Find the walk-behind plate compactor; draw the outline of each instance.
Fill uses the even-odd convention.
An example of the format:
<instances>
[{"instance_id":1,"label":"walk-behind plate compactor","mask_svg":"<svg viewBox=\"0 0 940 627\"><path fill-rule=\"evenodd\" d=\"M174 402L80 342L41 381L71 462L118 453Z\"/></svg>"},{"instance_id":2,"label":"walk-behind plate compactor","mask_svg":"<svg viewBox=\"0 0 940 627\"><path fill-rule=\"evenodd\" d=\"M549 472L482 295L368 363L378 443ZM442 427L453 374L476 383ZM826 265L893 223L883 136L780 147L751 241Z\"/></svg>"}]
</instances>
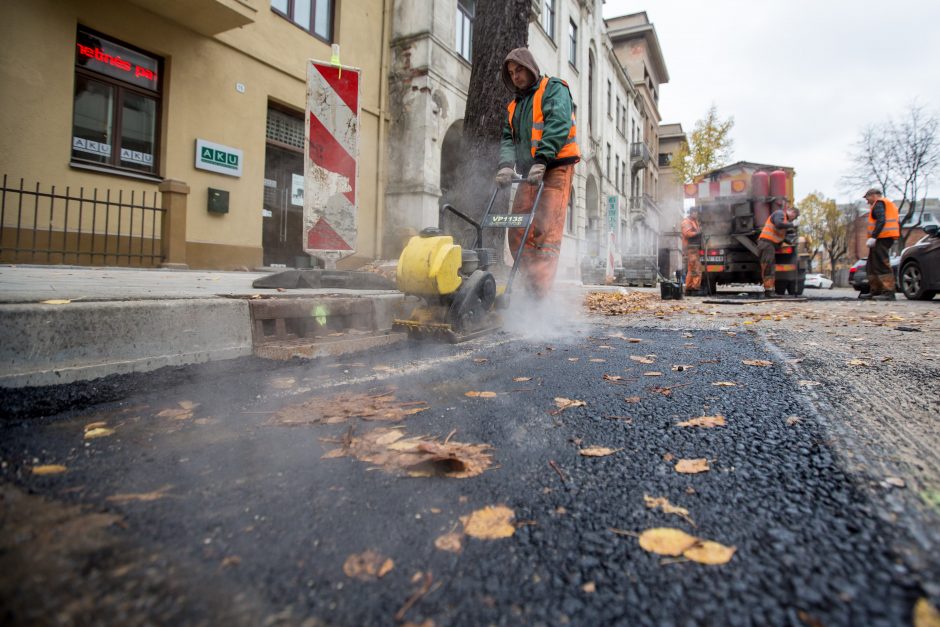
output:
<instances>
[{"instance_id":1,"label":"walk-behind plate compactor","mask_svg":"<svg viewBox=\"0 0 940 627\"><path fill-rule=\"evenodd\" d=\"M507 309L513 280L521 262L523 248L530 232L543 189L540 182L531 211L527 213L493 214L492 209L501 188L495 189L481 219L477 222L448 203L441 206L438 227L429 227L410 239L400 256L397 268L397 282L399 290L406 294L419 297L425 302L415 308L408 320L395 319L393 329L406 332L414 339L442 339L456 344L501 328L501 318L497 310ZM522 228L524 232L505 285L499 285L490 269L497 261L496 250L483 247L483 229L493 229ZM475 231L475 240L472 248L466 249L455 243L453 236L443 233L444 217L448 212L471 225ZM525 179L515 178L513 183L522 183Z\"/></svg>"}]
</instances>

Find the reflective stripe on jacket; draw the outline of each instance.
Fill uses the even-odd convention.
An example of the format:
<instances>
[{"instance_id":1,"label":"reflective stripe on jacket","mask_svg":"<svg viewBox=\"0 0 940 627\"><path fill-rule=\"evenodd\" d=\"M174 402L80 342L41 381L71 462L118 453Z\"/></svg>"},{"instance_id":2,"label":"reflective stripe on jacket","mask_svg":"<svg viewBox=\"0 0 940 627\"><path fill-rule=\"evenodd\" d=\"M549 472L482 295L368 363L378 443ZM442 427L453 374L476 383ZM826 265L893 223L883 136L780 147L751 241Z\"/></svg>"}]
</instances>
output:
<instances>
[{"instance_id":1,"label":"reflective stripe on jacket","mask_svg":"<svg viewBox=\"0 0 940 627\"><path fill-rule=\"evenodd\" d=\"M545 129L545 123L542 102L546 88L550 78L543 76L533 97L532 127L530 141L531 156L534 158ZM580 157L580 151L576 141L576 123L574 111L572 112L570 125L566 141L554 156L555 160L573 157ZM507 105L510 130L516 132L512 125L517 102L515 98ZM562 82L567 88L567 83Z\"/></svg>"},{"instance_id":2,"label":"reflective stripe on jacket","mask_svg":"<svg viewBox=\"0 0 940 627\"><path fill-rule=\"evenodd\" d=\"M873 210L878 201L883 202L885 209L885 218L884 225L880 233L876 237L877 239L890 238L900 238L899 208L893 202L885 198L881 198L870 206L868 218L868 233L871 238L877 222L873 216Z\"/></svg>"}]
</instances>

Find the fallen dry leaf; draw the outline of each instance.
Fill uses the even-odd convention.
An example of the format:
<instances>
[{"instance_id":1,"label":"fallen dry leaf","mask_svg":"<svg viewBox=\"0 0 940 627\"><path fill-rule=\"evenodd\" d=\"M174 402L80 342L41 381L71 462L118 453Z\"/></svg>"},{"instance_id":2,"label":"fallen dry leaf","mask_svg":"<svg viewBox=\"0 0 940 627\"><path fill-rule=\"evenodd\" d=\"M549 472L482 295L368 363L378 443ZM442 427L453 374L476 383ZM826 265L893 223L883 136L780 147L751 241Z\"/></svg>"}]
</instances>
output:
<instances>
[{"instance_id":1,"label":"fallen dry leaf","mask_svg":"<svg viewBox=\"0 0 940 627\"><path fill-rule=\"evenodd\" d=\"M462 534L457 532L451 532L438 537L434 543L437 549L458 554L462 549Z\"/></svg>"},{"instance_id":2,"label":"fallen dry leaf","mask_svg":"<svg viewBox=\"0 0 940 627\"><path fill-rule=\"evenodd\" d=\"M62 305L71 303L71 300L65 299L50 299L48 300L40 301L40 304L58 305Z\"/></svg>"},{"instance_id":3,"label":"fallen dry leaf","mask_svg":"<svg viewBox=\"0 0 940 627\"><path fill-rule=\"evenodd\" d=\"M487 363L489 360L487 358L474 358L472 362L480 364Z\"/></svg>"},{"instance_id":4,"label":"fallen dry leaf","mask_svg":"<svg viewBox=\"0 0 940 627\"><path fill-rule=\"evenodd\" d=\"M236 566L241 563L241 557L233 555L231 556L227 556L221 561L221 566L225 568L229 567Z\"/></svg>"},{"instance_id":5,"label":"fallen dry leaf","mask_svg":"<svg viewBox=\"0 0 940 627\"><path fill-rule=\"evenodd\" d=\"M516 530L512 523L514 516L513 510L505 506L498 506L488 506L473 512L468 516L460 517L466 535L480 539L498 539L512 536Z\"/></svg>"},{"instance_id":6,"label":"fallen dry leaf","mask_svg":"<svg viewBox=\"0 0 940 627\"><path fill-rule=\"evenodd\" d=\"M615 449L604 447L586 447L579 450L580 455L588 457L597 457L608 456L623 450L623 448Z\"/></svg>"},{"instance_id":7,"label":"fallen dry leaf","mask_svg":"<svg viewBox=\"0 0 940 627\"><path fill-rule=\"evenodd\" d=\"M884 483L888 485L893 487L904 488L906 484L905 484L904 480L898 477L889 476L884 479Z\"/></svg>"},{"instance_id":8,"label":"fallen dry leaf","mask_svg":"<svg viewBox=\"0 0 940 627\"><path fill-rule=\"evenodd\" d=\"M554 399L557 409L551 412L550 412L553 416L571 408L576 407L586 406L586 402L582 400L578 400L561 397L555 397Z\"/></svg>"},{"instance_id":9,"label":"fallen dry leaf","mask_svg":"<svg viewBox=\"0 0 940 627\"><path fill-rule=\"evenodd\" d=\"M786 422L787 426L792 426L799 423L801 420L801 418L796 416L791 416L786 419Z\"/></svg>"},{"instance_id":10,"label":"fallen dry leaf","mask_svg":"<svg viewBox=\"0 0 940 627\"><path fill-rule=\"evenodd\" d=\"M940 613L927 599L922 597L915 604L912 619L913 627L940 627Z\"/></svg>"},{"instance_id":11,"label":"fallen dry leaf","mask_svg":"<svg viewBox=\"0 0 940 627\"><path fill-rule=\"evenodd\" d=\"M726 422L724 417L719 415L713 416L703 416L675 424L680 427L698 427L709 428L719 426L724 426Z\"/></svg>"},{"instance_id":12,"label":"fallen dry leaf","mask_svg":"<svg viewBox=\"0 0 940 627\"><path fill-rule=\"evenodd\" d=\"M617 375L604 374L602 378L603 380L610 381L620 381L624 380L624 377Z\"/></svg>"},{"instance_id":13,"label":"fallen dry leaf","mask_svg":"<svg viewBox=\"0 0 940 627\"><path fill-rule=\"evenodd\" d=\"M847 361L847 364L853 366L869 366L869 363L861 359L851 359Z\"/></svg>"},{"instance_id":14,"label":"fallen dry leaf","mask_svg":"<svg viewBox=\"0 0 940 627\"><path fill-rule=\"evenodd\" d=\"M134 501L148 502L160 499L166 496L168 491L172 486L166 485L158 489L147 493L135 493L117 494L107 497L106 500L119 503Z\"/></svg>"},{"instance_id":15,"label":"fallen dry leaf","mask_svg":"<svg viewBox=\"0 0 940 627\"><path fill-rule=\"evenodd\" d=\"M606 363L607 359L597 358L592 358L588 360L592 363Z\"/></svg>"},{"instance_id":16,"label":"fallen dry leaf","mask_svg":"<svg viewBox=\"0 0 940 627\"><path fill-rule=\"evenodd\" d=\"M392 570L394 566L394 561L377 552L370 549L358 554L353 554L348 557L344 563L343 568L344 573L349 577L355 578L364 581L370 581L382 577Z\"/></svg>"},{"instance_id":17,"label":"fallen dry leaf","mask_svg":"<svg viewBox=\"0 0 940 627\"><path fill-rule=\"evenodd\" d=\"M665 514L672 514L680 516L693 526L695 526L694 522L691 518L687 509L682 507L676 506L670 503L666 497L651 497L644 494L644 501L647 508L652 509L660 508Z\"/></svg>"},{"instance_id":18,"label":"fallen dry leaf","mask_svg":"<svg viewBox=\"0 0 940 627\"><path fill-rule=\"evenodd\" d=\"M269 380L268 384L272 387L278 389L288 389L292 387L296 384L296 380L292 377L277 377Z\"/></svg>"},{"instance_id":19,"label":"fallen dry leaf","mask_svg":"<svg viewBox=\"0 0 940 627\"><path fill-rule=\"evenodd\" d=\"M636 362L644 364L651 364L655 363L655 359L649 357L643 356L638 356L630 355L629 359Z\"/></svg>"},{"instance_id":20,"label":"fallen dry leaf","mask_svg":"<svg viewBox=\"0 0 940 627\"><path fill-rule=\"evenodd\" d=\"M570 362L575 362L579 361L580 358L578 357L570 357L566 359Z\"/></svg>"},{"instance_id":21,"label":"fallen dry leaf","mask_svg":"<svg viewBox=\"0 0 940 627\"><path fill-rule=\"evenodd\" d=\"M742 363L745 365L761 367L768 367L773 365L773 361L763 360L742 360Z\"/></svg>"},{"instance_id":22,"label":"fallen dry leaf","mask_svg":"<svg viewBox=\"0 0 940 627\"><path fill-rule=\"evenodd\" d=\"M39 475L50 475L63 473L67 471L67 467L63 465L52 464L48 465L42 465L31 467L32 474Z\"/></svg>"},{"instance_id":23,"label":"fallen dry leaf","mask_svg":"<svg viewBox=\"0 0 940 627\"><path fill-rule=\"evenodd\" d=\"M87 430L84 433L83 439L88 440L95 439L112 435L115 433L114 429L109 428L105 427L98 427Z\"/></svg>"},{"instance_id":24,"label":"fallen dry leaf","mask_svg":"<svg viewBox=\"0 0 940 627\"><path fill-rule=\"evenodd\" d=\"M624 400L625 402L633 404L638 403L641 401L641 397L637 396L631 396L629 397L625 397Z\"/></svg>"},{"instance_id":25,"label":"fallen dry leaf","mask_svg":"<svg viewBox=\"0 0 940 627\"><path fill-rule=\"evenodd\" d=\"M495 398L497 395L497 393L492 391L469 391L464 394L468 397L479 398Z\"/></svg>"},{"instance_id":26,"label":"fallen dry leaf","mask_svg":"<svg viewBox=\"0 0 940 627\"><path fill-rule=\"evenodd\" d=\"M719 565L727 563L733 556L736 551L736 547L729 547L713 541L705 540L701 540L694 545L683 552L683 556L691 560L702 564L715 565Z\"/></svg>"},{"instance_id":27,"label":"fallen dry leaf","mask_svg":"<svg viewBox=\"0 0 940 627\"><path fill-rule=\"evenodd\" d=\"M690 365L680 364L676 365L673 365L671 368L672 371L683 372L691 369L695 366Z\"/></svg>"},{"instance_id":28,"label":"fallen dry leaf","mask_svg":"<svg viewBox=\"0 0 940 627\"><path fill-rule=\"evenodd\" d=\"M591 581L586 583L581 586L582 591L588 594L592 594L592 593L596 592L596 586L595 582Z\"/></svg>"},{"instance_id":29,"label":"fallen dry leaf","mask_svg":"<svg viewBox=\"0 0 940 627\"><path fill-rule=\"evenodd\" d=\"M531 377L516 377L512 379L515 382L526 382L531 380Z\"/></svg>"},{"instance_id":30,"label":"fallen dry leaf","mask_svg":"<svg viewBox=\"0 0 940 627\"><path fill-rule=\"evenodd\" d=\"M695 459L680 459L675 466L675 470L680 473L687 474L694 474L707 471L709 470L708 460L704 458L697 458Z\"/></svg>"},{"instance_id":31,"label":"fallen dry leaf","mask_svg":"<svg viewBox=\"0 0 940 627\"><path fill-rule=\"evenodd\" d=\"M645 372L644 371L643 376L651 377L655 377L662 376L662 372L655 371L651 371L649 372Z\"/></svg>"},{"instance_id":32,"label":"fallen dry leaf","mask_svg":"<svg viewBox=\"0 0 940 627\"><path fill-rule=\"evenodd\" d=\"M661 527L644 530L639 536L639 545L646 551L662 555L677 557L697 543L698 539L678 529Z\"/></svg>"},{"instance_id":33,"label":"fallen dry leaf","mask_svg":"<svg viewBox=\"0 0 940 627\"><path fill-rule=\"evenodd\" d=\"M719 381L717 382L712 382L711 386L712 385L714 386L727 387L733 387L737 385L737 384L733 382L723 381Z\"/></svg>"},{"instance_id":34,"label":"fallen dry leaf","mask_svg":"<svg viewBox=\"0 0 940 627\"><path fill-rule=\"evenodd\" d=\"M662 456L663 460L667 462L671 462L675 457L671 452L667 452Z\"/></svg>"},{"instance_id":35,"label":"fallen dry leaf","mask_svg":"<svg viewBox=\"0 0 940 627\"><path fill-rule=\"evenodd\" d=\"M816 381L808 380L799 380L797 385L804 387L814 387L820 385L820 383Z\"/></svg>"},{"instance_id":36,"label":"fallen dry leaf","mask_svg":"<svg viewBox=\"0 0 940 627\"><path fill-rule=\"evenodd\" d=\"M322 455L326 459L349 456L374 465L387 472L403 472L414 477L430 477L467 478L476 476L489 469L492 464L491 447L485 444L471 444L447 440L443 443L427 437L417 437L405 438L401 429L378 428L359 436L348 435L339 442L341 446Z\"/></svg>"},{"instance_id":37,"label":"fallen dry leaf","mask_svg":"<svg viewBox=\"0 0 940 627\"><path fill-rule=\"evenodd\" d=\"M402 421L405 417L428 410L427 402L421 401L404 402L397 400L392 391L388 390L373 394L344 394L329 398L314 398L298 405L291 405L284 407L271 416L266 424L291 427L318 424L338 424L357 417L369 421Z\"/></svg>"}]
</instances>

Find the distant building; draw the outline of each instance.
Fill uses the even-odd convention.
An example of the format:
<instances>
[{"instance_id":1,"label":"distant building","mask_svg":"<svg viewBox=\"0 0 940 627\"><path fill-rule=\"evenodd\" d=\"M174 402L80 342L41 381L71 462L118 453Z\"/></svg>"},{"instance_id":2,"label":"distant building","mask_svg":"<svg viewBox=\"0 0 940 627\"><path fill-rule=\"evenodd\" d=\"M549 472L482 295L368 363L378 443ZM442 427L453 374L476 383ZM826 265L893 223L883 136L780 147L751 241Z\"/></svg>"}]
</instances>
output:
<instances>
[{"instance_id":1,"label":"distant building","mask_svg":"<svg viewBox=\"0 0 940 627\"><path fill-rule=\"evenodd\" d=\"M684 214L684 183L673 167L673 158L682 145L687 144L687 138L680 123L659 125L659 147L658 160L659 174L658 197L662 215L662 229L660 240L659 269L664 276L669 276L682 267L681 237L679 227Z\"/></svg>"}]
</instances>

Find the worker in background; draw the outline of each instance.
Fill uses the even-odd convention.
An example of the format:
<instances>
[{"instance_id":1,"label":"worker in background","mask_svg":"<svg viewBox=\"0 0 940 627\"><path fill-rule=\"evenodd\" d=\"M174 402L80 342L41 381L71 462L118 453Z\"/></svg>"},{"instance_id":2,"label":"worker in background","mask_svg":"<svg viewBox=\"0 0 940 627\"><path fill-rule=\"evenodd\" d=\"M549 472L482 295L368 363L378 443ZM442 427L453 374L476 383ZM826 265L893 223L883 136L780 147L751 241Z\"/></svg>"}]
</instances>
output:
<instances>
[{"instance_id":1,"label":"worker in background","mask_svg":"<svg viewBox=\"0 0 940 627\"><path fill-rule=\"evenodd\" d=\"M890 263L890 250L900 235L899 209L893 202L883 197L882 190L875 188L870 188L863 197L869 203L868 230L868 238L866 243L869 249L866 269L870 290L868 294L859 294L859 299L866 299L892 301L896 299L895 292L895 279Z\"/></svg>"},{"instance_id":2,"label":"worker in background","mask_svg":"<svg viewBox=\"0 0 940 627\"><path fill-rule=\"evenodd\" d=\"M792 223L799 215L799 210L795 207L785 208L781 207L773 211L765 223L758 239L757 247L765 299L777 297L775 282L776 264L775 259L776 247L786 239L787 231L794 227Z\"/></svg>"},{"instance_id":3,"label":"worker in background","mask_svg":"<svg viewBox=\"0 0 940 627\"><path fill-rule=\"evenodd\" d=\"M702 241L700 221L700 210L698 206L692 206L689 211L689 215L682 220L680 227L684 251L687 256L687 271L685 279L685 295L700 295L701 281L701 267L700 258Z\"/></svg>"},{"instance_id":4,"label":"worker in background","mask_svg":"<svg viewBox=\"0 0 940 627\"><path fill-rule=\"evenodd\" d=\"M498 170L495 181L501 186L509 186L518 171L527 181L517 189L512 209L512 213L529 213L532 209L539 185L545 184L528 239L523 250L520 268L529 292L540 299L547 295L553 283L559 258L575 164L580 160L571 96L568 86L563 80L542 75L528 48L516 48L507 55L501 73L503 82L515 96L507 105L508 113L502 129ZM515 255L525 229L509 229L510 249Z\"/></svg>"}]
</instances>

